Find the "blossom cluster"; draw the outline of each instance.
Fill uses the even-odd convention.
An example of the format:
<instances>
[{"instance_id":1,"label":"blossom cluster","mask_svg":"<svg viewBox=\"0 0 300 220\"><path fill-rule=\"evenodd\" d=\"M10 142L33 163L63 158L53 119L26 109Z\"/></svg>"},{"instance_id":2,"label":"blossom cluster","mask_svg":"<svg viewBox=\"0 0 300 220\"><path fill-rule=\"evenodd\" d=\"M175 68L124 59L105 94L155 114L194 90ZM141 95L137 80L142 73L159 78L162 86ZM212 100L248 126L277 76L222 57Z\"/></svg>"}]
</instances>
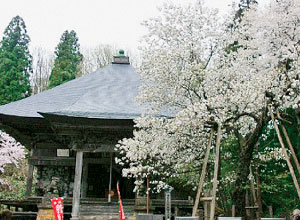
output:
<instances>
[{"instance_id":1,"label":"blossom cluster","mask_svg":"<svg viewBox=\"0 0 300 220\"><path fill-rule=\"evenodd\" d=\"M140 89L140 94L137 100L143 105L147 107L150 114L136 119L136 130L132 139L123 139L117 147L121 155L116 162L124 166L123 172L124 176L136 178L137 187L143 184L144 178L150 178L159 189L165 188L167 179L177 177L189 167L201 165L205 149L207 145L210 130L217 125L222 126L222 138L232 134L232 129L236 129L243 137L252 133L262 113L269 103L280 108L298 108L300 103L299 89L300 85L299 69L300 15L300 1L286 0L272 2L268 7L261 9L253 5L245 12L242 20L239 25L231 27L232 17L222 23L216 11L204 7L201 0L186 7L177 6L173 4L165 4L159 17L151 19L144 24L150 32L145 36L141 49L143 55L142 64L139 70L143 83ZM272 157L280 158L280 151L271 153L268 157ZM156 117L156 115L165 115L169 117Z\"/></svg>"},{"instance_id":2,"label":"blossom cluster","mask_svg":"<svg viewBox=\"0 0 300 220\"><path fill-rule=\"evenodd\" d=\"M25 148L13 138L6 133L0 130L0 174L5 171L4 170L5 166L10 164L17 165L18 163L21 159L25 158ZM0 177L0 186L3 183Z\"/></svg>"}]
</instances>

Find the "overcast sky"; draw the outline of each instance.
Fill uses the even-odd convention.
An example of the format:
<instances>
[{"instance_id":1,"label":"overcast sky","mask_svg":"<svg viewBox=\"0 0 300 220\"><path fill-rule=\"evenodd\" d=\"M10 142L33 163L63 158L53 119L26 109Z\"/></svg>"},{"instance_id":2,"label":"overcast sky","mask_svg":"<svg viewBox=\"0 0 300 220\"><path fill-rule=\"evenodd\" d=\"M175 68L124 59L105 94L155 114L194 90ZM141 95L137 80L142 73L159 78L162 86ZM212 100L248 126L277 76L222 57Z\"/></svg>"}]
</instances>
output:
<instances>
[{"instance_id":1,"label":"overcast sky","mask_svg":"<svg viewBox=\"0 0 300 220\"><path fill-rule=\"evenodd\" d=\"M99 44L113 44L123 48L129 48L134 49L138 46L138 42L140 38L145 32L144 28L139 24L144 20L150 17L157 15L157 7L167 0L7 0L1 3L0 22L0 37L2 40L3 32L13 16L19 15L24 19L26 24L28 33L31 39L31 48L39 46L53 51L59 40L62 33L66 30L74 30L77 32L81 46L86 47L93 46ZM233 0L206 0L206 4L211 7L218 7L221 13L228 11ZM169 1L185 4L196 0L168 0ZM257 0L264 4L269 0Z\"/></svg>"}]
</instances>

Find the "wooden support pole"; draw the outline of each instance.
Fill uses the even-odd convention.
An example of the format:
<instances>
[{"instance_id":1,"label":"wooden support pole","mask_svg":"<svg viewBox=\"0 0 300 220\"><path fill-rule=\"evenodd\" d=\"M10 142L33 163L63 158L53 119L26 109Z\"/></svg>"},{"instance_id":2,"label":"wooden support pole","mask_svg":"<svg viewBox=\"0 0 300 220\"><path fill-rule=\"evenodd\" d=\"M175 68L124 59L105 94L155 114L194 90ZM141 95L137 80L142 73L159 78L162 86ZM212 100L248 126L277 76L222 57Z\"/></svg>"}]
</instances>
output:
<instances>
[{"instance_id":1,"label":"wooden support pole","mask_svg":"<svg viewBox=\"0 0 300 220\"><path fill-rule=\"evenodd\" d=\"M212 142L214 131L214 130L212 127L209 140L205 155L204 161L203 163L202 170L199 183L198 185L198 189L194 205L192 215L193 217L196 216L197 211L199 204L201 194L203 187L206 174L206 171L209 157L210 153L210 150Z\"/></svg>"},{"instance_id":2,"label":"wooden support pole","mask_svg":"<svg viewBox=\"0 0 300 220\"><path fill-rule=\"evenodd\" d=\"M287 142L288 146L290 150L294 161L297 169L298 171L299 176L300 174L300 165L297 157L291 142L289 137L288 134L288 133L283 123L281 123L282 130L285 138ZM280 118L281 118L278 108L277 110L277 117Z\"/></svg>"},{"instance_id":3,"label":"wooden support pole","mask_svg":"<svg viewBox=\"0 0 300 220\"><path fill-rule=\"evenodd\" d=\"M77 151L76 154L76 161L75 172L74 185L73 194L72 213L72 220L78 220L79 218L80 200L81 179L82 174L83 156L83 152L81 151Z\"/></svg>"},{"instance_id":4,"label":"wooden support pole","mask_svg":"<svg viewBox=\"0 0 300 220\"><path fill-rule=\"evenodd\" d=\"M258 206L257 198L257 194L256 193L253 179L251 177L250 182L250 183L252 194L254 205L254 206ZM258 209L256 210L255 211L257 219L258 220L260 219L260 214ZM249 168L250 170L250 174L254 179L254 175L253 174L251 164Z\"/></svg>"},{"instance_id":5,"label":"wooden support pole","mask_svg":"<svg viewBox=\"0 0 300 220\"><path fill-rule=\"evenodd\" d=\"M218 183L218 179L219 163L220 146L221 138L221 126L219 123L218 128L217 134L216 147L215 157L214 172L213 186L212 193L212 198L210 214L210 220L214 220L215 214L216 200L216 196Z\"/></svg>"},{"instance_id":6,"label":"wooden support pole","mask_svg":"<svg viewBox=\"0 0 300 220\"><path fill-rule=\"evenodd\" d=\"M32 186L33 178L34 166L31 164L29 164L28 171L27 183L26 188L25 196L27 197L31 196L32 192ZM34 149L32 148L30 153L30 157L32 157L34 152Z\"/></svg>"},{"instance_id":7,"label":"wooden support pole","mask_svg":"<svg viewBox=\"0 0 300 220\"><path fill-rule=\"evenodd\" d=\"M113 157L113 153L111 152L110 168L109 184L108 197L108 201L110 204L111 200L111 193L112 179L112 165Z\"/></svg>"},{"instance_id":8,"label":"wooden support pole","mask_svg":"<svg viewBox=\"0 0 300 220\"><path fill-rule=\"evenodd\" d=\"M232 205L232 217L235 217L235 205Z\"/></svg>"},{"instance_id":9,"label":"wooden support pole","mask_svg":"<svg viewBox=\"0 0 300 220\"><path fill-rule=\"evenodd\" d=\"M272 219L273 217L273 207L271 206L269 206L269 214Z\"/></svg>"},{"instance_id":10,"label":"wooden support pole","mask_svg":"<svg viewBox=\"0 0 300 220\"><path fill-rule=\"evenodd\" d=\"M254 204L257 205L257 201L255 189L254 182L252 178L251 177L250 182L251 190ZM251 164L249 168L250 172L250 174L253 178L254 177L253 174Z\"/></svg>"},{"instance_id":11,"label":"wooden support pole","mask_svg":"<svg viewBox=\"0 0 300 220\"><path fill-rule=\"evenodd\" d=\"M209 218L211 207L211 203L209 201L205 201L204 204L204 220L210 220L210 216Z\"/></svg>"},{"instance_id":12,"label":"wooden support pole","mask_svg":"<svg viewBox=\"0 0 300 220\"><path fill-rule=\"evenodd\" d=\"M261 188L261 184L259 174L258 168L256 165L255 168L256 181L257 185L257 196L258 210L261 217L263 214L262 203Z\"/></svg>"},{"instance_id":13,"label":"wooden support pole","mask_svg":"<svg viewBox=\"0 0 300 220\"><path fill-rule=\"evenodd\" d=\"M271 108L272 107L268 106L269 111L273 122L274 126L275 129L280 143L283 151L284 156L288 166L290 172L294 183L295 187L296 188L299 199L300 199L300 189L298 181L295 174L294 169L290 161L290 159L286 149L282 138L280 132L279 128L276 122L275 123L275 118Z\"/></svg>"},{"instance_id":14,"label":"wooden support pole","mask_svg":"<svg viewBox=\"0 0 300 220\"><path fill-rule=\"evenodd\" d=\"M246 207L250 207L249 196L249 192L247 188L245 196L245 202L246 208L245 206L246 211L246 215L249 220L251 215L251 210L248 208Z\"/></svg>"}]
</instances>

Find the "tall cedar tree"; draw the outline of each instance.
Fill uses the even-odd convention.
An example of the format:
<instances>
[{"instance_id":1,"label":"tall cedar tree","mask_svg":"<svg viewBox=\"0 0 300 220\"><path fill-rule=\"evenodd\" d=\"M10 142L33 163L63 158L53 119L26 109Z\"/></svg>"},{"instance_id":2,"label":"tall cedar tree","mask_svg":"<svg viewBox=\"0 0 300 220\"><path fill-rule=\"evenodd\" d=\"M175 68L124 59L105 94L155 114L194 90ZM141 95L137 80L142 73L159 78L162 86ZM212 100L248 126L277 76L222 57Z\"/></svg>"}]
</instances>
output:
<instances>
[{"instance_id":1,"label":"tall cedar tree","mask_svg":"<svg viewBox=\"0 0 300 220\"><path fill-rule=\"evenodd\" d=\"M80 63L84 57L80 52L80 46L78 42L78 38L75 31L71 31L65 31L62 36L59 43L56 48L55 53L56 57L54 62L54 66L51 72L49 88L52 88L59 85L71 80L74 79L76 75L80 68Z\"/></svg>"},{"instance_id":2,"label":"tall cedar tree","mask_svg":"<svg viewBox=\"0 0 300 220\"><path fill-rule=\"evenodd\" d=\"M32 71L32 57L29 52L28 46L30 39L27 33L26 27L24 21L20 16L15 16L11 21L5 30L3 38L0 44L0 105L10 103L8 102L16 101L31 95L31 90L29 78L30 74Z\"/></svg>"}]
</instances>

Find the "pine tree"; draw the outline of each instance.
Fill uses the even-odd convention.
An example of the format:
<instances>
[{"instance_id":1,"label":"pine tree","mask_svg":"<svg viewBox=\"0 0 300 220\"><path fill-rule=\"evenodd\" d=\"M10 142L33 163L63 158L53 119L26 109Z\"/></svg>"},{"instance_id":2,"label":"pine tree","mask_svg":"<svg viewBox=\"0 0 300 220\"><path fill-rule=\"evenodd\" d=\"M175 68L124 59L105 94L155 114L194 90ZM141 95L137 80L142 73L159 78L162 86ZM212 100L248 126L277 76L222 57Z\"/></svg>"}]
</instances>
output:
<instances>
[{"instance_id":1,"label":"pine tree","mask_svg":"<svg viewBox=\"0 0 300 220\"><path fill-rule=\"evenodd\" d=\"M74 79L80 68L80 62L82 61L83 57L80 51L80 46L78 42L78 38L75 31L65 31L62 36L59 43L56 48L55 53L56 57L54 62L54 66L51 73L50 80L49 88L57 86L63 83Z\"/></svg>"},{"instance_id":2,"label":"pine tree","mask_svg":"<svg viewBox=\"0 0 300 220\"><path fill-rule=\"evenodd\" d=\"M23 98L31 95L31 91L29 79L30 74L32 71L32 57L29 52L28 46L30 39L27 33L26 27L24 21L20 16L15 16L11 21L5 30L3 38L0 44L0 105L19 100Z\"/></svg>"}]
</instances>

